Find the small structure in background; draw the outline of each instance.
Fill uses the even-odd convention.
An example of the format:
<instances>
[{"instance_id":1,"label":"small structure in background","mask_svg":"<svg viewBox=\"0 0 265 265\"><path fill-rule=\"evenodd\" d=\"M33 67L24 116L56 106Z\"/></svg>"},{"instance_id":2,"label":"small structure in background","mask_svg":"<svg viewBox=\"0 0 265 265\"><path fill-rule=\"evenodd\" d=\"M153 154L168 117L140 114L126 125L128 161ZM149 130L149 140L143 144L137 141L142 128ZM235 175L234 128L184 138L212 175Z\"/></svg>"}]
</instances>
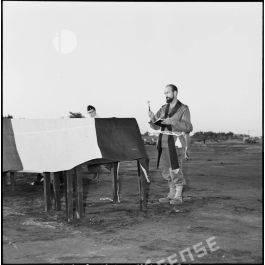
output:
<instances>
[{"instance_id":1,"label":"small structure in background","mask_svg":"<svg viewBox=\"0 0 265 265\"><path fill-rule=\"evenodd\" d=\"M259 142L259 138L257 137L244 137L243 139L244 143L253 144L258 143Z\"/></svg>"},{"instance_id":2,"label":"small structure in background","mask_svg":"<svg viewBox=\"0 0 265 265\"><path fill-rule=\"evenodd\" d=\"M143 135L142 133L142 138L145 145L156 145L157 143L157 139L158 139L157 135L153 135L147 131L147 133L146 131Z\"/></svg>"},{"instance_id":3,"label":"small structure in background","mask_svg":"<svg viewBox=\"0 0 265 265\"><path fill-rule=\"evenodd\" d=\"M69 114L69 118L85 118L81 113L77 112L76 113L74 112L69 111L70 115Z\"/></svg>"}]
</instances>

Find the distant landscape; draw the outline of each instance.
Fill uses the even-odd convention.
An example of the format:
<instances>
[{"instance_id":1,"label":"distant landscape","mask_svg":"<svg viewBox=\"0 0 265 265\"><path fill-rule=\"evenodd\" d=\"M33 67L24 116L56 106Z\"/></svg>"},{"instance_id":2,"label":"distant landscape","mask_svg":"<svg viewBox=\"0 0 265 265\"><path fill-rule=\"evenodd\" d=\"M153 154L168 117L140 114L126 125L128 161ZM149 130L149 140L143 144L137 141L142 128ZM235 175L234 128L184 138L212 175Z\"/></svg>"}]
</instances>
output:
<instances>
[{"instance_id":1,"label":"distant landscape","mask_svg":"<svg viewBox=\"0 0 265 265\"><path fill-rule=\"evenodd\" d=\"M262 143L262 137L253 137L247 134L235 134L232 132L224 133L226 132L214 132L210 131L206 132L199 131L194 133L195 134L191 134L191 143L196 142L205 142L203 143L210 142L219 142L223 141L234 140L239 142L250 143L248 144L257 143ZM153 134L149 132L145 132L142 136L144 143L152 145L156 143L158 138L158 134Z\"/></svg>"}]
</instances>

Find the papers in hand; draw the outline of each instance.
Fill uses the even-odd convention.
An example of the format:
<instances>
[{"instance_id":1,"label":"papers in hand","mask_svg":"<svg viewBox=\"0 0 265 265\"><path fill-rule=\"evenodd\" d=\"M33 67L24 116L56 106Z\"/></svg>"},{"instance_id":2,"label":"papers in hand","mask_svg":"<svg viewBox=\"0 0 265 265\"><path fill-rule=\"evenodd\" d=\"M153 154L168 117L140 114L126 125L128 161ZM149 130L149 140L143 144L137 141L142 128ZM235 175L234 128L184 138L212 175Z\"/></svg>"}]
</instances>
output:
<instances>
[{"instance_id":1,"label":"papers in hand","mask_svg":"<svg viewBox=\"0 0 265 265\"><path fill-rule=\"evenodd\" d=\"M154 122L153 123L158 126L162 127L166 127L166 125L161 123L165 120L163 119L159 118L161 119L159 119Z\"/></svg>"}]
</instances>

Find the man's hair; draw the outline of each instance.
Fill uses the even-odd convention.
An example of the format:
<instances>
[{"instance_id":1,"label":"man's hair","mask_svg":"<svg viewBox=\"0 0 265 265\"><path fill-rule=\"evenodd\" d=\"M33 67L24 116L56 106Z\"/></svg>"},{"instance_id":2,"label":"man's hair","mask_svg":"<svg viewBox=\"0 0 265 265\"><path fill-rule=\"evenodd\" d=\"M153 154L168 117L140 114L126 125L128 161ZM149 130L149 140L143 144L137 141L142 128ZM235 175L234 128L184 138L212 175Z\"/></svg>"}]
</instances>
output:
<instances>
[{"instance_id":1,"label":"man's hair","mask_svg":"<svg viewBox=\"0 0 265 265\"><path fill-rule=\"evenodd\" d=\"M87 111L94 110L96 110L94 106L90 105L87 106Z\"/></svg>"},{"instance_id":2,"label":"man's hair","mask_svg":"<svg viewBox=\"0 0 265 265\"><path fill-rule=\"evenodd\" d=\"M178 94L178 90L177 86L176 86L173 84L169 84L165 87L171 87L173 93L175 90Z\"/></svg>"}]
</instances>

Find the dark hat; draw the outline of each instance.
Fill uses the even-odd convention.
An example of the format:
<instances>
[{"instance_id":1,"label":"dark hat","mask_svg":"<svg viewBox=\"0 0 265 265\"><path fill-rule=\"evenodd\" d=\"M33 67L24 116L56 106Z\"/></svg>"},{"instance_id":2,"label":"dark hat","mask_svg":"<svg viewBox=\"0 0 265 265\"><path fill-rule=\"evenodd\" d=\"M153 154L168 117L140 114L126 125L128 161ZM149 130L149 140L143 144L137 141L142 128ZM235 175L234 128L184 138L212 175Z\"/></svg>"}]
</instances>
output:
<instances>
[{"instance_id":1,"label":"dark hat","mask_svg":"<svg viewBox=\"0 0 265 265\"><path fill-rule=\"evenodd\" d=\"M90 105L87 106L87 110L88 112L95 111L96 110L94 106Z\"/></svg>"}]
</instances>

